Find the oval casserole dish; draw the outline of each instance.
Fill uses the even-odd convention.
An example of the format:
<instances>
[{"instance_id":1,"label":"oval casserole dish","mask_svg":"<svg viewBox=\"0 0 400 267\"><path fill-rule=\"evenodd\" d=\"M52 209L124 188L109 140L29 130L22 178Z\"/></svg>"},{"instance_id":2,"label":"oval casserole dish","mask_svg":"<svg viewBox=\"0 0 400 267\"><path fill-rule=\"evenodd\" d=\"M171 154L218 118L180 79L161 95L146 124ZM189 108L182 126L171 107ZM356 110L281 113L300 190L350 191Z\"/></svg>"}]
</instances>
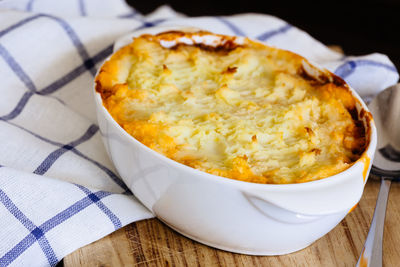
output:
<instances>
[{"instance_id":1,"label":"oval casserole dish","mask_svg":"<svg viewBox=\"0 0 400 267\"><path fill-rule=\"evenodd\" d=\"M299 55L262 44L246 38L214 34L205 31L191 32L170 31L152 35L147 34L134 38L132 43L119 50L102 66L96 79L96 89L102 96L103 104L122 128L146 146L182 164L216 175L249 182L276 184L299 183L321 179L339 173L353 165L361 156L367 147L370 136L369 124L364 124L362 119L370 120L371 116L367 111L357 113L358 99L353 96L348 86L342 79L326 70L317 69Z\"/></svg>"},{"instance_id":2,"label":"oval casserole dish","mask_svg":"<svg viewBox=\"0 0 400 267\"><path fill-rule=\"evenodd\" d=\"M255 255L278 255L297 251L309 245L330 231L351 211L361 198L376 147L376 129L366 106L354 90L346 85L340 78L325 70L315 67L298 55L264 45L246 38L217 35L191 28L158 26L137 31L118 40L116 46L119 50L106 60L96 76L95 101L100 131L107 151L119 174L133 193L155 216L180 233L207 245L234 252ZM217 169L203 164L218 162L222 153L217 151L217 160L211 158L202 162L203 155L196 156L189 153L189 161L180 161L182 155L173 149L185 136L179 127L171 132L160 131L157 124L172 117L148 108L141 118L145 127L136 127L140 112L138 108L150 96L140 91L147 82L155 80L147 71L134 77L142 78L142 82L133 86L126 79L132 74L130 68L133 59L125 56L132 53L132 37L153 43L159 51L156 41L169 51L178 51L186 46L190 49L200 49L206 53L220 53L226 55L246 44L272 54L273 63L283 70L281 75L271 76L290 86L294 80L313 86L321 92L326 92L328 103L332 97L338 101L349 125L351 135L339 130L333 148L339 143L346 142L350 150L337 157L339 164L344 169L331 168L315 173L311 176L303 175L295 168L291 175L290 170L283 176L276 176L273 172L261 172L262 166L251 165L256 161L251 152L257 151L257 146L268 144L268 139L246 123L246 114L258 114L257 107L263 103L256 101L265 97L272 107L277 107L273 99L295 99L303 94L294 90L282 90L293 93L280 96L278 91L263 96L266 90L255 90L251 80L247 79L252 92L258 92L255 98L241 91L237 92L233 82L222 81L206 88L215 92L209 96L216 99L223 112L208 115L208 108L196 109L205 112L196 123L225 122L227 116L240 119L245 124L239 140L246 152L228 142L226 148L236 148ZM277 166L292 163L306 169L309 163L316 164L327 147L307 147L311 140L293 148L303 148L305 153L293 153L293 158L278 157ZM250 64L242 65L206 64L205 72L215 66L218 70L218 77L230 79L261 59L242 57ZM157 77L167 79L180 60L173 60L169 63L150 64ZM176 87L170 86L161 89L163 97L153 99L156 104L161 100L178 97L188 88L178 83ZM288 140L289 134L297 131L276 134L277 148L298 139ZM318 128L298 128L299 137L308 137L314 133L318 136ZM295 125L301 125L300 115L306 121L301 109L295 109L291 113L296 119L289 120ZM160 133L155 139L149 119ZM189 121L179 117L182 112L176 116L186 128ZM129 109L124 108L123 98L132 104ZM191 94L184 94L181 99L185 97L193 104ZM278 120L272 126L282 125L285 120ZM239 114L229 113L234 109L244 112ZM248 71L249 75L257 75L257 71ZM200 142L202 138L192 138L185 141L196 140ZM213 151L214 146L203 145ZM189 68L188 74L192 74L194 69ZM192 93L203 93L201 89ZM173 146L165 146L163 141ZM174 127L182 126L175 122ZM237 165L237 169L228 168ZM193 111L187 107L189 114Z\"/></svg>"}]
</instances>

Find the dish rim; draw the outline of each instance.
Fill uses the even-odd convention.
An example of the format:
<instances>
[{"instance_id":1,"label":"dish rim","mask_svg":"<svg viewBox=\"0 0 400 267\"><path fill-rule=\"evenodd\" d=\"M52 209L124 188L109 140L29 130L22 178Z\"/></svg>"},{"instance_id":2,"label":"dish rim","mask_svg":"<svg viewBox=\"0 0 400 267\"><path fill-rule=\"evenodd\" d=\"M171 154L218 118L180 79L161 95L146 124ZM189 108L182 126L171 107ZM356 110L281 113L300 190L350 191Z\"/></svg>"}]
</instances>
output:
<instances>
[{"instance_id":1,"label":"dish rim","mask_svg":"<svg viewBox=\"0 0 400 267\"><path fill-rule=\"evenodd\" d=\"M361 118L371 131L366 130L366 134L369 134L369 141L361 156L348 168L340 172L330 176L310 181L297 183L273 184L254 183L211 174L186 165L169 158L166 156L153 150L142 143L125 131L115 120L104 106L102 98L100 93L96 91L96 82L93 87L96 105L102 112L103 116L125 137L131 142L139 146L143 149L159 159L177 168L190 172L198 176L202 176L208 179L215 180L219 183L229 184L229 185L242 188L263 189L267 188L279 191L293 191L310 187L319 187L339 183L344 179L349 178L345 174L354 170L361 164L368 164L368 162L363 162L365 157L371 158L369 165L372 165L371 155L374 154L377 141L377 131L371 114L369 121ZM144 29L127 34L118 39L114 44L114 48L113 53L106 58L101 64L96 72L95 78L107 60L109 60L114 53L122 47L121 43L128 40L132 41L132 37L140 36L142 34L155 34L172 30L183 31L203 30L199 28L183 26L160 26L147 29L149 30ZM344 81L352 95L361 106L356 108L359 116L363 110L370 114L367 106L359 95L348 83ZM318 70L322 70L326 71L331 75L337 76L337 75L302 56L289 50L289 52L298 55L309 64ZM273 47L260 41L249 38L252 41ZM236 35L226 35L237 37ZM283 50L288 51L288 50L277 48Z\"/></svg>"}]
</instances>

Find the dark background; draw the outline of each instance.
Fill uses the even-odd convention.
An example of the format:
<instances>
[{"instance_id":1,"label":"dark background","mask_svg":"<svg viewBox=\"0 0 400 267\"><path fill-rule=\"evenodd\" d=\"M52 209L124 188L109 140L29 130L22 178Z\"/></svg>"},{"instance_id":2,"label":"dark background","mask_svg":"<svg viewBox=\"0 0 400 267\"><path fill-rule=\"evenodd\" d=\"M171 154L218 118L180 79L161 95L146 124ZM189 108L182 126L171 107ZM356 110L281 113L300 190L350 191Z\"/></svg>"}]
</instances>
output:
<instances>
[{"instance_id":1,"label":"dark background","mask_svg":"<svg viewBox=\"0 0 400 267\"><path fill-rule=\"evenodd\" d=\"M178 1L174 0L167 1L147 0L142 1L126 0L142 14L147 14L162 4L168 4L174 9L189 16L222 15L250 12L264 13L276 16L305 31L326 45L340 45L346 54L353 55L359 55L379 52L388 55L400 71L400 0L346 1L317 1L313 3L305 1L293 1L277 0L272 1L264 0L260 1L246 0L237 1L199 0Z\"/></svg>"}]
</instances>

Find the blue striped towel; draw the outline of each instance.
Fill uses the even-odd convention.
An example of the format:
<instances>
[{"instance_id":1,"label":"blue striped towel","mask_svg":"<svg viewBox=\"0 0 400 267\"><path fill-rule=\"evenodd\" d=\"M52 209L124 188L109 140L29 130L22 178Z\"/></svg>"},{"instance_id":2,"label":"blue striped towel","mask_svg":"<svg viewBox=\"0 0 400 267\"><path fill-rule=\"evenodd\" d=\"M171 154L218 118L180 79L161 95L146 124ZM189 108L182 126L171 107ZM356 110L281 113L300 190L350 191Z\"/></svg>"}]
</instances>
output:
<instances>
[{"instance_id":1,"label":"blue striped towel","mask_svg":"<svg viewBox=\"0 0 400 267\"><path fill-rule=\"evenodd\" d=\"M58 0L56 4L53 0L2 0L0 4L0 223L0 266L54 266L67 254L108 234L134 221L152 217L152 213L143 207L119 178L104 149L96 121L92 90L93 79L98 66L112 51L113 42L120 36L138 29L160 25L182 25L193 26L219 33L249 36L279 47L294 51L333 71L344 78L364 97L375 94L398 80L397 70L385 55L375 54L359 57L346 57L330 50L304 32L273 16L257 14L244 14L226 17L207 17L187 18L164 5L145 17L120 0Z\"/></svg>"}]
</instances>

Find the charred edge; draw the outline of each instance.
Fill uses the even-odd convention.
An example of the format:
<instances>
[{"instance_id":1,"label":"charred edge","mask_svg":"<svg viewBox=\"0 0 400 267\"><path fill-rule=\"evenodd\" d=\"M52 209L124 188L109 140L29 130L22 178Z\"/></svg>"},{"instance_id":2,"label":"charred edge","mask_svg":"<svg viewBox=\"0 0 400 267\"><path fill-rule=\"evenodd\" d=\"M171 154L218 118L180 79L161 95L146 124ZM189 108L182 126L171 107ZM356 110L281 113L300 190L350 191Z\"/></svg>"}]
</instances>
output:
<instances>
[{"instance_id":1,"label":"charred edge","mask_svg":"<svg viewBox=\"0 0 400 267\"><path fill-rule=\"evenodd\" d=\"M358 148L352 149L352 154L357 155L363 155L361 154L365 151L365 147L364 149L365 145L364 147L360 147ZM359 158L355 158L350 161L353 162L357 160Z\"/></svg>"},{"instance_id":2,"label":"charred edge","mask_svg":"<svg viewBox=\"0 0 400 267\"><path fill-rule=\"evenodd\" d=\"M237 67L228 67L227 69L222 72L222 74L232 74L236 72L237 71Z\"/></svg>"},{"instance_id":3,"label":"charred edge","mask_svg":"<svg viewBox=\"0 0 400 267\"><path fill-rule=\"evenodd\" d=\"M368 121L366 122L370 122L372 118L372 114L364 109L362 109L360 113L360 118L362 119L364 118Z\"/></svg>"},{"instance_id":4,"label":"charred edge","mask_svg":"<svg viewBox=\"0 0 400 267\"><path fill-rule=\"evenodd\" d=\"M228 40L223 44L215 46L211 46L203 44L200 43L200 44L189 45L181 43L179 43L168 49L175 50L176 50L184 46L190 46L197 47L205 51L211 52L222 53L228 53L234 50L241 45L238 45L231 40Z\"/></svg>"},{"instance_id":5,"label":"charred edge","mask_svg":"<svg viewBox=\"0 0 400 267\"><path fill-rule=\"evenodd\" d=\"M315 148L314 148L310 151L316 154L317 155L319 155L321 153L321 149Z\"/></svg>"},{"instance_id":6,"label":"charred edge","mask_svg":"<svg viewBox=\"0 0 400 267\"><path fill-rule=\"evenodd\" d=\"M305 129L307 133L307 134L312 135L314 134L311 128L307 127L305 127Z\"/></svg>"},{"instance_id":7,"label":"charred edge","mask_svg":"<svg viewBox=\"0 0 400 267\"><path fill-rule=\"evenodd\" d=\"M365 131L364 124L361 120L355 122L356 128L355 134L354 134L356 138L365 138Z\"/></svg>"},{"instance_id":8,"label":"charred edge","mask_svg":"<svg viewBox=\"0 0 400 267\"><path fill-rule=\"evenodd\" d=\"M372 120L372 114L364 109L362 109L359 116L360 116L360 119L364 119L365 120L365 124L363 125L367 125L366 134L367 138L369 138L370 137L371 129L370 125ZM369 141L368 139L367 141Z\"/></svg>"},{"instance_id":9,"label":"charred edge","mask_svg":"<svg viewBox=\"0 0 400 267\"><path fill-rule=\"evenodd\" d=\"M368 138L369 134L369 130L368 128L366 129L364 125L364 122L361 120L362 116L366 116L364 115L360 115L363 113L364 110L361 111L359 116L357 109L354 106L353 108L349 108L347 109L353 120L355 125L354 136L357 140L362 140L359 145L358 147L352 149L352 153L355 155L361 155L366 149L367 145L369 142Z\"/></svg>"},{"instance_id":10,"label":"charred edge","mask_svg":"<svg viewBox=\"0 0 400 267\"><path fill-rule=\"evenodd\" d=\"M99 80L95 80L95 88L96 92L98 92L101 96L102 100L104 100L111 96L112 95L112 91L111 90L107 90L104 88L103 87L100 81Z\"/></svg>"},{"instance_id":11,"label":"charred edge","mask_svg":"<svg viewBox=\"0 0 400 267\"><path fill-rule=\"evenodd\" d=\"M180 37L190 35L188 36L195 35L208 35L210 34L215 35L215 34L210 32L201 30L193 32L185 32L177 30L169 30L171 31L167 31L161 32L155 35L156 36L160 38L171 35L174 39L177 35L178 36ZM153 35L147 34L141 35L143 36L151 36Z\"/></svg>"},{"instance_id":12,"label":"charred edge","mask_svg":"<svg viewBox=\"0 0 400 267\"><path fill-rule=\"evenodd\" d=\"M301 66L298 73L301 77L311 82L316 85L324 85L329 83L333 83L335 85L339 87L347 87L347 83L340 77L332 73L329 74L331 75L321 74L317 77L315 77L311 75Z\"/></svg>"},{"instance_id":13,"label":"charred edge","mask_svg":"<svg viewBox=\"0 0 400 267\"><path fill-rule=\"evenodd\" d=\"M301 66L298 71L298 75L304 79L309 81L314 85L324 85L330 82L330 80L328 76L322 74L318 76L318 78L315 77L311 75L305 70L303 66Z\"/></svg>"},{"instance_id":14,"label":"charred edge","mask_svg":"<svg viewBox=\"0 0 400 267\"><path fill-rule=\"evenodd\" d=\"M101 95L102 93L102 87L100 81L99 82L96 78L95 83L95 88L96 92L100 93Z\"/></svg>"},{"instance_id":15,"label":"charred edge","mask_svg":"<svg viewBox=\"0 0 400 267\"><path fill-rule=\"evenodd\" d=\"M161 32L155 35L159 37L160 37L160 36L173 34L174 35L184 36L185 34L184 32L175 30L171 30L169 31Z\"/></svg>"},{"instance_id":16,"label":"charred edge","mask_svg":"<svg viewBox=\"0 0 400 267\"><path fill-rule=\"evenodd\" d=\"M340 77L334 74L331 75L333 84L337 85L335 86L344 87L342 86L347 87L347 83Z\"/></svg>"},{"instance_id":17,"label":"charred edge","mask_svg":"<svg viewBox=\"0 0 400 267\"><path fill-rule=\"evenodd\" d=\"M207 51L214 52L226 52L228 53L240 46L241 45L236 44L233 40L228 40L222 44L215 47L202 44L196 44L198 47Z\"/></svg>"},{"instance_id":18,"label":"charred edge","mask_svg":"<svg viewBox=\"0 0 400 267\"><path fill-rule=\"evenodd\" d=\"M360 113L360 118L364 118L366 116L366 112L363 108Z\"/></svg>"},{"instance_id":19,"label":"charred edge","mask_svg":"<svg viewBox=\"0 0 400 267\"><path fill-rule=\"evenodd\" d=\"M365 136L365 150L370 142L371 134L371 122L373 119L372 114L364 109L362 109L360 113L360 118L365 120L364 127L364 129L366 124L366 128L364 132Z\"/></svg>"},{"instance_id":20,"label":"charred edge","mask_svg":"<svg viewBox=\"0 0 400 267\"><path fill-rule=\"evenodd\" d=\"M350 107L352 108L347 108L347 110L351 116L354 121L359 121L358 115L358 111L357 111L356 107Z\"/></svg>"},{"instance_id":21,"label":"charred edge","mask_svg":"<svg viewBox=\"0 0 400 267\"><path fill-rule=\"evenodd\" d=\"M221 52L228 53L238 47L242 47L244 45L239 45L235 43L236 38L232 36L217 35L207 31L187 32L173 30L170 31L162 32L155 35L145 34L140 36L144 38L151 39L156 36L158 41L163 40L172 41L170 40L175 40L179 37L188 36L186 37L190 38L194 35L210 35L208 34L215 35L221 37L221 44L214 46L206 45L201 43L197 44L190 44L178 43L168 49L175 50L182 46L191 46L198 47L206 51L213 52Z\"/></svg>"}]
</instances>

